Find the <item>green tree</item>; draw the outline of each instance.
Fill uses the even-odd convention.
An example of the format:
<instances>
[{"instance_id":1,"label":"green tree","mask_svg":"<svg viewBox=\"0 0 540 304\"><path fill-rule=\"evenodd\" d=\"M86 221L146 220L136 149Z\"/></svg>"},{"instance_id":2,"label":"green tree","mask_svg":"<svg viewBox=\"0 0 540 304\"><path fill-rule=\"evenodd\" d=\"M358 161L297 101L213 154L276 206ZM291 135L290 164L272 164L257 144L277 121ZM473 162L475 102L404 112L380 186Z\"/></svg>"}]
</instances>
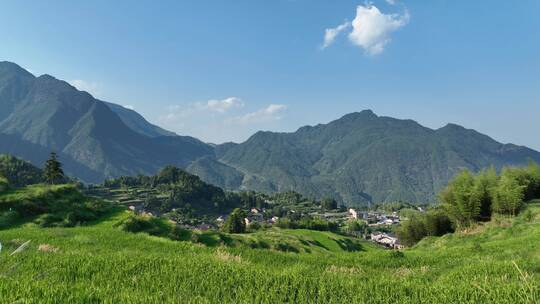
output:
<instances>
[{"instance_id":1,"label":"green tree","mask_svg":"<svg viewBox=\"0 0 540 304\"><path fill-rule=\"evenodd\" d=\"M407 246L411 246L419 242L423 238L428 235L425 227L424 220L421 215L417 215L412 217L406 221L403 222L396 232L401 243Z\"/></svg>"},{"instance_id":2,"label":"green tree","mask_svg":"<svg viewBox=\"0 0 540 304\"><path fill-rule=\"evenodd\" d=\"M493 207L493 211L500 214L506 214L515 216L518 212L522 205L525 193L526 186L520 184L519 180L515 178L513 172L509 170L503 170L499 184L495 191L494 196Z\"/></svg>"},{"instance_id":3,"label":"green tree","mask_svg":"<svg viewBox=\"0 0 540 304\"><path fill-rule=\"evenodd\" d=\"M235 208L232 212L229 217L226 221L223 227L223 230L228 233L243 233L246 231L246 227L245 220L246 214L243 210L239 208Z\"/></svg>"},{"instance_id":4,"label":"green tree","mask_svg":"<svg viewBox=\"0 0 540 304\"><path fill-rule=\"evenodd\" d=\"M58 161L56 152L51 152L49 159L46 161L44 171L44 177L47 183L51 184L55 184L55 182L61 181L64 177L64 173L62 169L62 164Z\"/></svg>"},{"instance_id":5,"label":"green tree","mask_svg":"<svg viewBox=\"0 0 540 304\"><path fill-rule=\"evenodd\" d=\"M338 206L337 201L332 198L325 198L321 201L321 205L323 209L328 210L334 210L338 208Z\"/></svg>"},{"instance_id":6,"label":"green tree","mask_svg":"<svg viewBox=\"0 0 540 304\"><path fill-rule=\"evenodd\" d=\"M481 208L481 203L478 196L475 193L475 179L469 170L464 170L456 176L442 192L441 192L439 197L448 215L458 228L467 227L479 219Z\"/></svg>"},{"instance_id":7,"label":"green tree","mask_svg":"<svg viewBox=\"0 0 540 304\"><path fill-rule=\"evenodd\" d=\"M363 233L364 231L368 226L366 222L364 221L352 219L347 222L346 227L346 232L349 234L354 235L358 235Z\"/></svg>"},{"instance_id":8,"label":"green tree","mask_svg":"<svg viewBox=\"0 0 540 304\"><path fill-rule=\"evenodd\" d=\"M482 220L489 220L491 216L492 210L493 195L496 188L498 184L498 178L496 170L494 167L488 169L481 172L476 176L474 181L473 196L472 200L479 202L480 206L480 211L479 218Z\"/></svg>"},{"instance_id":9,"label":"green tree","mask_svg":"<svg viewBox=\"0 0 540 304\"><path fill-rule=\"evenodd\" d=\"M533 161L531 161L525 169L529 181L527 187L525 191L525 195L524 200L526 201L537 198L540 198L540 165Z\"/></svg>"},{"instance_id":10,"label":"green tree","mask_svg":"<svg viewBox=\"0 0 540 304\"><path fill-rule=\"evenodd\" d=\"M424 219L423 219L425 230L427 236L440 236L454 231L452 223L449 217L441 210L431 210L424 214Z\"/></svg>"},{"instance_id":11,"label":"green tree","mask_svg":"<svg viewBox=\"0 0 540 304\"><path fill-rule=\"evenodd\" d=\"M428 236L441 236L454 231L450 218L441 210L431 210L426 213L420 214L412 215L409 220L403 222L401 226L397 230L398 237L403 244L407 246L411 246L417 243L425 237Z\"/></svg>"}]
</instances>

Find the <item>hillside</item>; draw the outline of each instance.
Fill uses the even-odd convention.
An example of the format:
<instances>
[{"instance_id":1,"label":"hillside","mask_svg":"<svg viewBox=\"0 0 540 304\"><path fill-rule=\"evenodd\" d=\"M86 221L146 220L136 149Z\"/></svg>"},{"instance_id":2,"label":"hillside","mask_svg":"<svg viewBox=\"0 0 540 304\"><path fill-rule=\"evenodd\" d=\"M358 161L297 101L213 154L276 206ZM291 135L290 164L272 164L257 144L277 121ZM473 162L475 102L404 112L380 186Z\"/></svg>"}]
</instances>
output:
<instances>
[{"instance_id":1,"label":"hillside","mask_svg":"<svg viewBox=\"0 0 540 304\"><path fill-rule=\"evenodd\" d=\"M135 111L113 103L104 102L112 111L116 113L125 124L131 129L139 133L150 137L169 136L177 136L174 132L170 132L148 122L145 118Z\"/></svg>"},{"instance_id":2,"label":"hillside","mask_svg":"<svg viewBox=\"0 0 540 304\"><path fill-rule=\"evenodd\" d=\"M42 302L190 303L388 303L389 299L401 303L537 303L540 298L539 282L540 204L529 204L530 216L525 217L526 212L516 219L503 218L472 231L425 240L415 247L402 253L366 246L364 250L347 252L332 244L332 239L338 237L329 233L296 231L288 237L290 231L282 230L277 240L287 243L287 238L300 234L300 240L313 250L294 253L268 249L252 249L241 244L235 247L216 247L149 236L145 234L131 234L111 227L126 214L121 211L92 224L73 228L39 228L31 224L0 231L0 241L4 247L0 254L0 297L9 303L20 301L32 303ZM31 242L11 256L26 241Z\"/></svg>"},{"instance_id":3,"label":"hillside","mask_svg":"<svg viewBox=\"0 0 540 304\"><path fill-rule=\"evenodd\" d=\"M0 154L0 177L6 178L11 187L20 187L32 184L36 184L43 181L43 174L42 170L25 161L9 155L4 155Z\"/></svg>"},{"instance_id":4,"label":"hillside","mask_svg":"<svg viewBox=\"0 0 540 304\"><path fill-rule=\"evenodd\" d=\"M213 148L191 137L159 135L174 135L150 124L129 110L123 110L95 99L89 93L79 91L67 83L48 75L43 75L37 78L15 64L8 62L0 62L0 153L7 153L21 157L39 166L51 151L57 152L65 165L66 172L88 182L101 182L104 178L143 173L154 173L165 165L172 164L184 167L199 157L213 154Z\"/></svg>"},{"instance_id":5,"label":"hillside","mask_svg":"<svg viewBox=\"0 0 540 304\"><path fill-rule=\"evenodd\" d=\"M510 144L501 144L483 134L451 124L436 130L429 129L411 120L403 120L378 116L369 110L350 114L324 125L302 127L293 133L258 132L242 144L234 145L229 144L218 149L218 160L197 160L187 168L205 180L229 188L234 187L269 192L294 190L308 196L318 197L331 196L348 205L361 205L371 202L395 201L400 200L412 202L432 202L437 192L460 170L466 168L476 171L493 165L498 168L507 165L524 165L530 159L540 161L540 152Z\"/></svg>"}]
</instances>

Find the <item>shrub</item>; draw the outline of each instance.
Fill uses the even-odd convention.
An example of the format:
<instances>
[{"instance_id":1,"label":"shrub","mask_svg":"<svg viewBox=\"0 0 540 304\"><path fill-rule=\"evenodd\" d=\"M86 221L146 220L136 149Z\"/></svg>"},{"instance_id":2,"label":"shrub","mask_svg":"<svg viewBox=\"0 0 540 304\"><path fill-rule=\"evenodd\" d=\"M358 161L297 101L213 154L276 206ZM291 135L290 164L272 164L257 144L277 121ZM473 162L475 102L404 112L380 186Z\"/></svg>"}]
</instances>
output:
<instances>
[{"instance_id":1,"label":"shrub","mask_svg":"<svg viewBox=\"0 0 540 304\"><path fill-rule=\"evenodd\" d=\"M59 226L59 222L63 222L63 218L57 214L46 213L39 216L34 222L41 227L50 227Z\"/></svg>"},{"instance_id":2,"label":"shrub","mask_svg":"<svg viewBox=\"0 0 540 304\"><path fill-rule=\"evenodd\" d=\"M246 230L246 226L244 218L246 217L246 215L244 211L238 208L237 208L233 210L233 211L227 219L227 220L222 228L224 232L231 233L244 233Z\"/></svg>"},{"instance_id":3,"label":"shrub","mask_svg":"<svg viewBox=\"0 0 540 304\"><path fill-rule=\"evenodd\" d=\"M535 216L535 214L529 209L528 209L523 213L523 217L526 222L532 222L534 220Z\"/></svg>"},{"instance_id":4,"label":"shrub","mask_svg":"<svg viewBox=\"0 0 540 304\"><path fill-rule=\"evenodd\" d=\"M182 227L178 225L174 225L171 229L168 236L170 239L178 241L189 241L191 238L192 233L190 230L182 228Z\"/></svg>"},{"instance_id":5,"label":"shrub","mask_svg":"<svg viewBox=\"0 0 540 304\"><path fill-rule=\"evenodd\" d=\"M248 227L250 231L257 231L261 229L262 228L261 224L258 223L258 222L255 222L251 223Z\"/></svg>"},{"instance_id":6,"label":"shrub","mask_svg":"<svg viewBox=\"0 0 540 304\"><path fill-rule=\"evenodd\" d=\"M14 224L20 217L18 212L13 210L9 210L0 214L0 229L9 227L10 226Z\"/></svg>"},{"instance_id":7,"label":"shrub","mask_svg":"<svg viewBox=\"0 0 540 304\"><path fill-rule=\"evenodd\" d=\"M292 220L288 218L283 218L278 221L276 225L280 228L285 229L305 229L321 231L331 231L336 232L339 228L338 223L330 221L326 221L319 219L314 219L309 217L305 217L298 220Z\"/></svg>"},{"instance_id":8,"label":"shrub","mask_svg":"<svg viewBox=\"0 0 540 304\"><path fill-rule=\"evenodd\" d=\"M400 241L407 246L411 246L417 243L425 237L428 236L440 236L454 231L450 218L441 210L434 210L423 214L419 214L412 217L408 220L402 223L401 227L397 231Z\"/></svg>"},{"instance_id":9,"label":"shrub","mask_svg":"<svg viewBox=\"0 0 540 304\"><path fill-rule=\"evenodd\" d=\"M142 232L147 233L151 235L158 236L165 236L170 234L170 229L163 221L158 218L147 216L143 216L133 214L128 217L118 222L113 226L127 232L138 233Z\"/></svg>"}]
</instances>

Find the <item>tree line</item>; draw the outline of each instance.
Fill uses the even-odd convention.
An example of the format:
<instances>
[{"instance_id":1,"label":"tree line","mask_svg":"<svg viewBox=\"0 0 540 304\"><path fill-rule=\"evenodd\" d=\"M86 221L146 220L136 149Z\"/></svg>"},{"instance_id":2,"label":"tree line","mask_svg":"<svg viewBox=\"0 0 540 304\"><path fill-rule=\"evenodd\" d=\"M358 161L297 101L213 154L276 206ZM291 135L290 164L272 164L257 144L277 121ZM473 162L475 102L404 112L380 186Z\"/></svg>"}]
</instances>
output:
<instances>
[{"instance_id":1,"label":"tree line","mask_svg":"<svg viewBox=\"0 0 540 304\"><path fill-rule=\"evenodd\" d=\"M437 209L413 216L400 227L398 234L403 242L407 245L412 245L419 241L426 236L439 236L457 230L465 229L481 221L488 221L495 215L516 216L530 200L540 198L540 165L531 161L527 167L505 167L498 173L494 167L489 168L475 174L468 170L464 170L451 180L447 186L439 194L440 205Z\"/></svg>"}]
</instances>

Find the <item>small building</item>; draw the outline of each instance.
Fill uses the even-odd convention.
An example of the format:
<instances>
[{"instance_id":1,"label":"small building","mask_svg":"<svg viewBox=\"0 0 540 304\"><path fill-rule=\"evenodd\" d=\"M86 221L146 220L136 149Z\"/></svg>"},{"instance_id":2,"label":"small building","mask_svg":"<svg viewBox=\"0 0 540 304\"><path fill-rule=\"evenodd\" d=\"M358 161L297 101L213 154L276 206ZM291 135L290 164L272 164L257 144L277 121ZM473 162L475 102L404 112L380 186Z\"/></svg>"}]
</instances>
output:
<instances>
[{"instance_id":1,"label":"small building","mask_svg":"<svg viewBox=\"0 0 540 304\"><path fill-rule=\"evenodd\" d=\"M401 245L396 235L389 233L375 232L371 234L371 240L375 242L386 247L395 249L399 249L403 248L403 245Z\"/></svg>"},{"instance_id":2,"label":"small building","mask_svg":"<svg viewBox=\"0 0 540 304\"><path fill-rule=\"evenodd\" d=\"M143 211L144 208L143 205L131 205L127 208L130 210L134 212L139 212Z\"/></svg>"}]
</instances>

